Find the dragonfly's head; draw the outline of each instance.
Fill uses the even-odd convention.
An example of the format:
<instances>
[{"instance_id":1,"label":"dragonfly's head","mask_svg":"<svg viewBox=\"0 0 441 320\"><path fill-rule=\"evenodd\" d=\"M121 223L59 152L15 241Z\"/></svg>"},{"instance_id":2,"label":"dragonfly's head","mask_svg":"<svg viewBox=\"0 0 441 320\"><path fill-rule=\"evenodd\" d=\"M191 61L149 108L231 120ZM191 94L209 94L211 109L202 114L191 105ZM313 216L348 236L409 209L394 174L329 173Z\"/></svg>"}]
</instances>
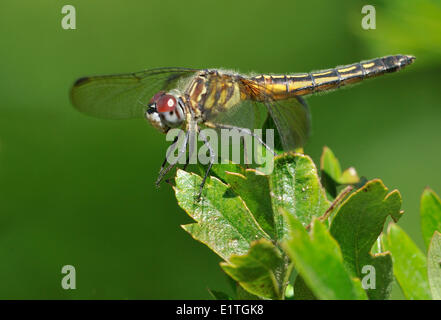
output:
<instances>
[{"instance_id":1,"label":"dragonfly's head","mask_svg":"<svg viewBox=\"0 0 441 320\"><path fill-rule=\"evenodd\" d=\"M152 125L158 129L163 132L167 132L171 128L180 127L185 119L185 111L182 99L178 92L173 92L167 93L163 91L156 93L150 101L146 113L146 117Z\"/></svg>"}]
</instances>

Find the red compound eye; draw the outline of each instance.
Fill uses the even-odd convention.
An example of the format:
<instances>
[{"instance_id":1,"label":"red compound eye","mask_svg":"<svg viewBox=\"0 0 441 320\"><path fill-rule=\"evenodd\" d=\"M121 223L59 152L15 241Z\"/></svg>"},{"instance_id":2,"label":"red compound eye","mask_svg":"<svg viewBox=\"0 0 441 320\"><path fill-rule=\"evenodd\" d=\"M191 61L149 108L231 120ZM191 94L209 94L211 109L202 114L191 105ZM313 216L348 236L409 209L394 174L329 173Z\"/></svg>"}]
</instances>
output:
<instances>
[{"instance_id":1,"label":"red compound eye","mask_svg":"<svg viewBox=\"0 0 441 320\"><path fill-rule=\"evenodd\" d=\"M159 98L165 94L165 92L164 91L160 91L154 95L151 99L149 103L150 104L156 103L159 99Z\"/></svg>"},{"instance_id":2,"label":"red compound eye","mask_svg":"<svg viewBox=\"0 0 441 320\"><path fill-rule=\"evenodd\" d=\"M166 112L174 111L176 107L177 102L175 97L173 95L165 94L158 99L156 103L157 111L161 113Z\"/></svg>"}]
</instances>

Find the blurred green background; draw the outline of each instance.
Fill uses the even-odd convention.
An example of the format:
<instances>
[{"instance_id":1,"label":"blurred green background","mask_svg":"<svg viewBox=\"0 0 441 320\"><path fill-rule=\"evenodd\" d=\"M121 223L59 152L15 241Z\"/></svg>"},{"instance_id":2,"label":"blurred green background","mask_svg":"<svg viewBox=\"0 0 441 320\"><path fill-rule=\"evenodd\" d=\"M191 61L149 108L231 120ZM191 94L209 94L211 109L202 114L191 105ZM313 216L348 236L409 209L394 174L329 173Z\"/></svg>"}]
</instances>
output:
<instances>
[{"instance_id":1,"label":"blurred green background","mask_svg":"<svg viewBox=\"0 0 441 320\"><path fill-rule=\"evenodd\" d=\"M344 167L354 166L360 174L370 178L380 177L390 189L397 188L402 192L405 215L399 223L423 249L419 220L419 198L426 184L441 195L441 104L441 6L439 1L339 1L338 5L329 1L186 1L152 0L147 1L59 0L22 1L4 0L0 2L0 95L0 298L53 299L210 299L207 288L229 291L226 278L218 266L219 258L207 248L192 239L179 225L192 221L177 205L171 188L166 184L156 190L154 182L167 145L164 136L142 120L110 121L91 118L77 112L69 103L68 92L74 80L85 75L129 72L164 66L176 66L205 68L220 67L248 72L295 73L327 68L390 54L413 54L418 58L413 65L398 73L378 78L350 88L309 98L313 120L313 135L305 150L317 163L324 144L332 148ZM77 290L61 289L61 267L68 264L75 265L77 273ZM61 8L67 4L74 5L77 12L77 30L63 30ZM377 12L376 30L363 30L361 9L364 4L375 5ZM392 297L401 298L400 292L396 287Z\"/></svg>"}]
</instances>

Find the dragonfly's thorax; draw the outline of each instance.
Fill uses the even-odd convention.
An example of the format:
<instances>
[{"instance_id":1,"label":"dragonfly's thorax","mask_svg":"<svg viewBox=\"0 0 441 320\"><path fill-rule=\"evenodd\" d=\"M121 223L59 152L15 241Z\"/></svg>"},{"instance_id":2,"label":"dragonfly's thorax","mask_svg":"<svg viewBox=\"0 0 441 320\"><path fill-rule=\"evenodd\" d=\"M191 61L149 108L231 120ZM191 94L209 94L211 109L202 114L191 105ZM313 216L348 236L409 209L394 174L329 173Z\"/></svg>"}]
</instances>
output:
<instances>
[{"instance_id":1,"label":"dragonfly's thorax","mask_svg":"<svg viewBox=\"0 0 441 320\"><path fill-rule=\"evenodd\" d=\"M146 111L145 116L153 126L165 134L170 128L180 127L186 119L186 115L185 102L184 98L178 90L173 90L168 93L161 91L159 92L150 100L149 107Z\"/></svg>"},{"instance_id":2,"label":"dragonfly's thorax","mask_svg":"<svg viewBox=\"0 0 441 320\"><path fill-rule=\"evenodd\" d=\"M239 78L235 76L223 74L215 70L209 71L201 71L192 81L188 88L188 104L195 116L203 120L204 120L218 113L229 109L230 107L239 103L241 98L240 95Z\"/></svg>"}]
</instances>

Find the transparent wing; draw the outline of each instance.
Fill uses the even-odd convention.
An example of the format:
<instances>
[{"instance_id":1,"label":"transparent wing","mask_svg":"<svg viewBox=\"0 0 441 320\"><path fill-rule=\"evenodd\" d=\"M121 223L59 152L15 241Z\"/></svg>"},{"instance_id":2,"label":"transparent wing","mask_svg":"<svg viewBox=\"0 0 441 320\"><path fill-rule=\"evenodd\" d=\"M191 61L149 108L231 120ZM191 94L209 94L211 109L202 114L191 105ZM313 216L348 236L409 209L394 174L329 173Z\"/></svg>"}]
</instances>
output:
<instances>
[{"instance_id":1,"label":"transparent wing","mask_svg":"<svg viewBox=\"0 0 441 320\"><path fill-rule=\"evenodd\" d=\"M279 101L271 100L265 102L266 105L279 133L282 144L285 151L293 150L299 147L303 147L305 145L310 134L310 124L311 122L309 109L305 101L299 97L295 97L288 99Z\"/></svg>"},{"instance_id":2,"label":"transparent wing","mask_svg":"<svg viewBox=\"0 0 441 320\"><path fill-rule=\"evenodd\" d=\"M310 114L309 109L305 101L299 97L295 97L282 100L273 98L275 97L267 88L254 82L241 78L241 102L235 105L213 117L210 121L250 129L262 128L269 112L279 134L282 145L285 151L293 150L304 145L309 137L310 131Z\"/></svg>"},{"instance_id":3,"label":"transparent wing","mask_svg":"<svg viewBox=\"0 0 441 320\"><path fill-rule=\"evenodd\" d=\"M191 76L198 70L194 69L180 68L159 68L144 71L126 74L87 77L78 79L73 86L70 94L72 102L76 109L89 115L101 118L114 119L119 119L140 118L144 117L144 111L148 102L155 93L161 90L167 91L175 87L180 80Z\"/></svg>"},{"instance_id":4,"label":"transparent wing","mask_svg":"<svg viewBox=\"0 0 441 320\"><path fill-rule=\"evenodd\" d=\"M213 116L208 117L207 119L214 123L216 123L233 126L241 128L247 128L252 130L262 128L268 115L267 109L264 104L254 101L246 99L248 100L243 100L239 103Z\"/></svg>"}]
</instances>

